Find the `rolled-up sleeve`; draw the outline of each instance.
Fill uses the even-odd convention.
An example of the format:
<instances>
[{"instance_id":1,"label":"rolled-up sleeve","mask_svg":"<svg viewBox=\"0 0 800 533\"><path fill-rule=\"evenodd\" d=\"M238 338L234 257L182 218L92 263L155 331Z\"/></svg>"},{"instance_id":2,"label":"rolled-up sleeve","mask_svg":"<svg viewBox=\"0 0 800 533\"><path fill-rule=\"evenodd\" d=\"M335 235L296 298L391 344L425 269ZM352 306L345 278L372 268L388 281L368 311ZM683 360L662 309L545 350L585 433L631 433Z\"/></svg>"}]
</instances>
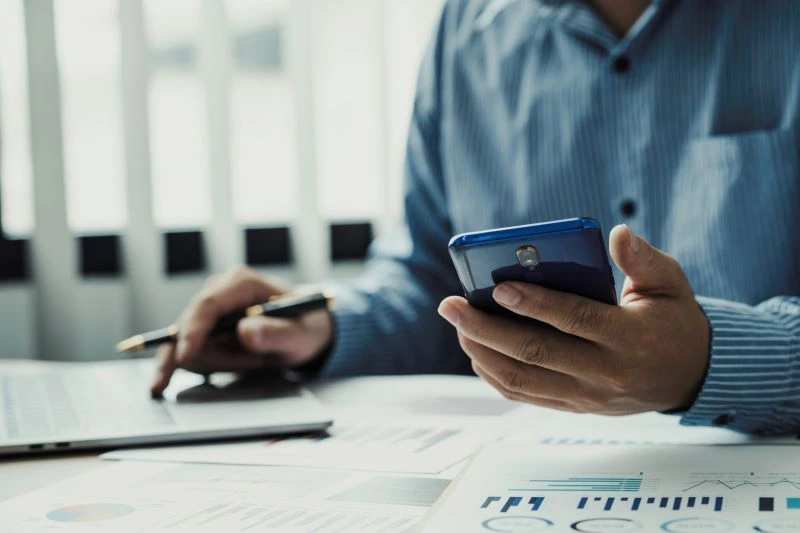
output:
<instances>
[{"instance_id":1,"label":"rolled-up sleeve","mask_svg":"<svg viewBox=\"0 0 800 533\"><path fill-rule=\"evenodd\" d=\"M697 398L689 410L682 415L683 425L717 425L743 432L761 435L800 434L800 297L777 297L755 306L751 306L728 301L701 297L698 301L706 314L711 327L710 360L706 378Z\"/></svg>"}]
</instances>

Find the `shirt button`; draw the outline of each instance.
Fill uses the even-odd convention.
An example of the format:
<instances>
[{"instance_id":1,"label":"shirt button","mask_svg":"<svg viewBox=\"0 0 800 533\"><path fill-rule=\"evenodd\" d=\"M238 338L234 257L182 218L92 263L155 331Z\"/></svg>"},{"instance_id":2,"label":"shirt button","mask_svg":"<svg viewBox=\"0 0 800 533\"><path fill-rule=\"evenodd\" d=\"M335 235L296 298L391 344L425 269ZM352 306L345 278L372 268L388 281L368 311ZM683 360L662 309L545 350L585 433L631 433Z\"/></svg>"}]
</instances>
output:
<instances>
[{"instance_id":1,"label":"shirt button","mask_svg":"<svg viewBox=\"0 0 800 533\"><path fill-rule=\"evenodd\" d=\"M624 74L629 71L631 66L631 62L629 58L624 55L616 57L613 61L612 66L614 71L619 74Z\"/></svg>"},{"instance_id":2,"label":"shirt button","mask_svg":"<svg viewBox=\"0 0 800 533\"><path fill-rule=\"evenodd\" d=\"M621 202L619 209L621 214L626 218L630 218L636 215L637 209L637 205L635 201L631 199L626 199Z\"/></svg>"}]
</instances>

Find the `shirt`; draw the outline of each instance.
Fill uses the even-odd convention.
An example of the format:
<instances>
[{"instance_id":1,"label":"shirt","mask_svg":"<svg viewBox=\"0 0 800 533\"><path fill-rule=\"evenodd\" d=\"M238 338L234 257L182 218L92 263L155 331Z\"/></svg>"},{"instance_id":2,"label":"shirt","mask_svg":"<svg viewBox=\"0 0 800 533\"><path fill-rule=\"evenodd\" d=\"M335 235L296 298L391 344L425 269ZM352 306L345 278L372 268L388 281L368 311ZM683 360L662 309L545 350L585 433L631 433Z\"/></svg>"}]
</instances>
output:
<instances>
[{"instance_id":1,"label":"shirt","mask_svg":"<svg viewBox=\"0 0 800 533\"><path fill-rule=\"evenodd\" d=\"M800 215L800 143L797 136L800 113L800 3L795 0L653 1L626 36L619 38L586 2L560 0L451 1L446 5L421 69L408 139L405 204L408 236L404 246L380 239L373 246L365 275L339 285L334 346L321 375L471 372L470 362L458 345L455 331L435 312L442 297L462 292L446 247L454 233L582 216L596 217L606 231L622 222L680 261L711 327L710 361L702 390L680 421L688 425L724 424L733 429L761 435L800 431ZM617 288L623 277L615 270Z\"/></svg>"}]
</instances>

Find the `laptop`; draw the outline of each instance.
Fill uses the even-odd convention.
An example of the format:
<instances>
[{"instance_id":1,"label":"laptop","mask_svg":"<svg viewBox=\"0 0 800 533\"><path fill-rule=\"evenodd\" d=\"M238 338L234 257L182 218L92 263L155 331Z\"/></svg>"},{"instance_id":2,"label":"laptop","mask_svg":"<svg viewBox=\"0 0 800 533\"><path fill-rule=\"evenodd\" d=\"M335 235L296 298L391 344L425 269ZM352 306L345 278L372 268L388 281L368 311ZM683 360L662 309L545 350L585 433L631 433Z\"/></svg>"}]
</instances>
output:
<instances>
[{"instance_id":1,"label":"laptop","mask_svg":"<svg viewBox=\"0 0 800 533\"><path fill-rule=\"evenodd\" d=\"M60 451L199 441L320 431L330 426L333 421L325 408L307 389L286 381L276 374L252 374L242 379L230 374L215 374L209 379L181 370L177 372L161 400L150 399L148 386L154 372L151 361L142 359L92 363L34 361L3 363L0 367L0 455L31 454Z\"/></svg>"}]
</instances>

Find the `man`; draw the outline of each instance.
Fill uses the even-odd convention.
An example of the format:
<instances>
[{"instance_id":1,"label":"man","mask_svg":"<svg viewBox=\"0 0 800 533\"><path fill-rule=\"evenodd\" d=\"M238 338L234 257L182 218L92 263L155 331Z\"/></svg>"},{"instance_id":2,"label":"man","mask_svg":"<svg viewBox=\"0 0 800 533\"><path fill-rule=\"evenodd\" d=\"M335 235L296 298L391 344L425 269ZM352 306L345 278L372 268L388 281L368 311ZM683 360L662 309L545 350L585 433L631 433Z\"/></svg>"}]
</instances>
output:
<instances>
[{"instance_id":1,"label":"man","mask_svg":"<svg viewBox=\"0 0 800 533\"><path fill-rule=\"evenodd\" d=\"M328 377L357 373L466 372L471 369L509 398L564 410L619 415L653 410L676 412L688 426L715 424L762 435L800 431L800 250L798 232L800 193L800 4L794 0L749 1L646 0L454 0L448 3L421 71L408 143L406 208L410 249L391 249L377 242L367 272L352 284L338 283L338 311L315 313L295 322L261 317L242 320L237 333L245 350L234 354L206 341L206 334L217 317L285 290L249 270L238 270L212 282L189 306L180 322L182 335L176 348L162 347L154 393L160 393L176 366L202 371L278 365ZM609 243L619 282L626 275L618 308L523 283L503 283L493 294L508 309L553 326L526 324L484 314L454 295L461 291L446 248L453 233L563 218L592 215L611 231Z\"/></svg>"}]
</instances>

